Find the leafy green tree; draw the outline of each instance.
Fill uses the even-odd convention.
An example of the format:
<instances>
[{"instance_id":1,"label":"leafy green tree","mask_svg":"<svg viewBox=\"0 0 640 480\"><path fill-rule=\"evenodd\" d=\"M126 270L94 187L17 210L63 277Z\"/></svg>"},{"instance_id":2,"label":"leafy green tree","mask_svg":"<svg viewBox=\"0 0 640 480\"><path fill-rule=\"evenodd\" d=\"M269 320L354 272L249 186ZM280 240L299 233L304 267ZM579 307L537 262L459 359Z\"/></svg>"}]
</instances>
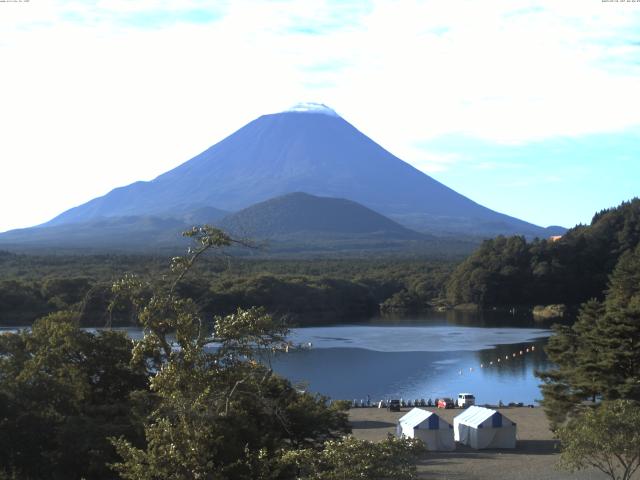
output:
<instances>
[{"instance_id":1,"label":"leafy green tree","mask_svg":"<svg viewBox=\"0 0 640 480\"><path fill-rule=\"evenodd\" d=\"M203 226L186 233L197 243L186 256L172 259L174 277L167 284L156 286L149 297L147 286L135 277L127 277L113 286L119 298L126 297L139 311L138 317L146 335L134 348L134 362L149 366L152 377L150 388L159 402L145 424L146 446L138 447L124 437L112 440L123 460L112 465L124 479L232 479L279 478L281 465L273 460L281 450L303 446L316 446L350 431L346 415L341 408L326 407L326 398L299 392L287 381L275 375L268 366L272 351L287 349L287 327L257 307L207 321L202 318L195 303L177 295L178 286L199 257L208 250L222 248L236 242L218 229Z\"/></svg>"},{"instance_id":2,"label":"leafy green tree","mask_svg":"<svg viewBox=\"0 0 640 480\"><path fill-rule=\"evenodd\" d=\"M12 280L0 281L0 312L4 321L14 325L19 324L31 323L34 319L52 312L56 308L52 308L43 297L38 288L31 282Z\"/></svg>"},{"instance_id":3,"label":"leafy green tree","mask_svg":"<svg viewBox=\"0 0 640 480\"><path fill-rule=\"evenodd\" d=\"M425 304L425 298L412 291L403 290L396 293L384 302L380 306L382 312L418 312L423 311L428 307Z\"/></svg>"},{"instance_id":4,"label":"leafy green tree","mask_svg":"<svg viewBox=\"0 0 640 480\"><path fill-rule=\"evenodd\" d=\"M530 261L530 254L525 237L508 237L500 236L494 239L487 240L469 257L458 267L447 284L447 296L454 303L473 303L481 306L494 305L520 304L525 303L527 290L523 287L531 282Z\"/></svg>"},{"instance_id":5,"label":"leafy green tree","mask_svg":"<svg viewBox=\"0 0 640 480\"><path fill-rule=\"evenodd\" d=\"M66 309L82 300L91 287L91 283L88 278L78 277L68 277L66 278L49 278L44 281L41 288L42 296L48 300L48 302L58 308L59 310Z\"/></svg>"},{"instance_id":6,"label":"leafy green tree","mask_svg":"<svg viewBox=\"0 0 640 480\"><path fill-rule=\"evenodd\" d=\"M284 454L282 461L296 465L297 470L297 478L308 480L351 480L360 478L375 480L408 480L415 479L417 474L416 461L425 451L424 444L418 439L397 439L390 435L385 441L377 443L355 439L354 437L345 437L339 440L327 441L321 451L309 449L291 451Z\"/></svg>"},{"instance_id":7,"label":"leafy green tree","mask_svg":"<svg viewBox=\"0 0 640 480\"><path fill-rule=\"evenodd\" d=\"M23 479L36 478L112 478L112 473L106 464L116 459L115 451L108 438L115 435L124 437L135 443L141 441L141 427L138 423L135 396L146 391L147 378L143 371L130 368L131 342L125 335L109 331L94 334L78 329L74 314L63 312L50 315L34 323L32 330L0 335L0 471Z\"/></svg>"},{"instance_id":8,"label":"leafy green tree","mask_svg":"<svg viewBox=\"0 0 640 480\"><path fill-rule=\"evenodd\" d=\"M571 471L576 471L591 467L600 470L614 480L629 480L640 467L640 406L637 402L626 400L617 400L605 402L597 408L588 408L565 426L559 429L557 433L562 445L560 466Z\"/></svg>"}]
</instances>

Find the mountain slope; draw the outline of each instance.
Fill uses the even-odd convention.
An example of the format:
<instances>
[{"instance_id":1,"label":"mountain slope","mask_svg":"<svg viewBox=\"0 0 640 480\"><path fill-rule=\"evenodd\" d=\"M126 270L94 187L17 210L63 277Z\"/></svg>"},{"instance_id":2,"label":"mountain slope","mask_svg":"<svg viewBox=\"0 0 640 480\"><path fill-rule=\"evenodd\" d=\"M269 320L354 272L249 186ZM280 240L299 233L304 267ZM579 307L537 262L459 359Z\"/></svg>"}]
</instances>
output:
<instances>
[{"instance_id":1,"label":"mountain slope","mask_svg":"<svg viewBox=\"0 0 640 480\"><path fill-rule=\"evenodd\" d=\"M181 233L196 224L215 224L230 213L211 207L194 208L174 217L169 212L162 212L157 215L134 215L94 218L84 221L65 223L13 230L0 234L0 247L22 250L41 249L81 249L85 251L103 251L111 249L122 250L137 250L149 248L172 248L178 245L185 245Z\"/></svg>"},{"instance_id":2,"label":"mountain slope","mask_svg":"<svg viewBox=\"0 0 640 480\"><path fill-rule=\"evenodd\" d=\"M473 242L439 238L412 231L369 209L349 200L318 197L298 192L267 200L220 219L221 210L204 208L178 218L167 218L135 215L123 217L110 217L87 221L17 230L0 235L0 247L18 251L47 250L92 253L105 251L160 252L166 250L184 249L189 242L180 235L195 223L214 224L230 232L236 237L255 241L260 248L253 250L237 251L238 255L281 256L336 255L357 256L365 254L409 254L447 256L468 254L475 246Z\"/></svg>"},{"instance_id":3,"label":"mountain slope","mask_svg":"<svg viewBox=\"0 0 640 480\"><path fill-rule=\"evenodd\" d=\"M113 250L140 250L172 247L181 244L181 232L188 228L189 224L179 219L132 215L123 217L103 218L82 222L62 224L50 226L19 229L0 234L0 247L19 251L36 249L41 250L60 250L71 249L91 252Z\"/></svg>"},{"instance_id":4,"label":"mountain slope","mask_svg":"<svg viewBox=\"0 0 640 480\"><path fill-rule=\"evenodd\" d=\"M223 219L219 224L224 229L232 233L258 239L265 238L316 238L365 237L381 239L404 239L423 240L428 237L412 231L373 211L353 201L335 198L319 197L300 192L296 192L261 202L242 210Z\"/></svg>"},{"instance_id":5,"label":"mountain slope","mask_svg":"<svg viewBox=\"0 0 640 480\"><path fill-rule=\"evenodd\" d=\"M413 228L432 233L479 235L493 235L499 233L515 233L546 236L545 229L490 210L457 193L389 153L342 118L326 110L321 112L292 111L262 116L189 161L149 182L136 182L63 213L45 225L59 225L108 217L167 214L178 217L197 206L235 211L276 196L303 191L313 195L350 199Z\"/></svg>"}]
</instances>

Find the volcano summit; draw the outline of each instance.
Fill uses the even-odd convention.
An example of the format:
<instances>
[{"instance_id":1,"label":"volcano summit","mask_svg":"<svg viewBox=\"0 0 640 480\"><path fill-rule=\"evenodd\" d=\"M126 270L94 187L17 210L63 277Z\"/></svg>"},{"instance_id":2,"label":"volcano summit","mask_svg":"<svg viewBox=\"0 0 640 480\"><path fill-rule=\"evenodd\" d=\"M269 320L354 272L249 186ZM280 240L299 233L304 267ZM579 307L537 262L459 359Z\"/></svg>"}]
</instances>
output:
<instances>
[{"instance_id":1,"label":"volcano summit","mask_svg":"<svg viewBox=\"0 0 640 480\"><path fill-rule=\"evenodd\" d=\"M546 236L550 234L546 229L488 209L447 187L388 152L325 105L305 103L283 112L261 116L190 160L148 182L138 182L115 189L109 193L63 213L36 229L42 232L49 228L73 225L75 229L99 221L129 218L140 216L167 219L183 219L207 209L226 212L236 212L257 203L294 192L351 200L414 230L434 235L493 236L497 234L521 234L529 236ZM1 243L9 241L13 231L0 236ZM212 218L212 224L220 218Z\"/></svg>"}]
</instances>

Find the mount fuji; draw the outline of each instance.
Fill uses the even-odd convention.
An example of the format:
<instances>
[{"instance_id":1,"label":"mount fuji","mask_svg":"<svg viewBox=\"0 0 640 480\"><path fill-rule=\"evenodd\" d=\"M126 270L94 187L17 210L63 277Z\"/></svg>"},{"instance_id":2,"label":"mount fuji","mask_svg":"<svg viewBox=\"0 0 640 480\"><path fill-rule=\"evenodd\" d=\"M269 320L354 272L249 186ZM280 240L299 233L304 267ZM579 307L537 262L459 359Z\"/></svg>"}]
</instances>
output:
<instances>
[{"instance_id":1,"label":"mount fuji","mask_svg":"<svg viewBox=\"0 0 640 480\"><path fill-rule=\"evenodd\" d=\"M66 235L81 231L84 239L90 237L83 228L95 229L95 224L121 225L121 219L126 219L124 229L132 238L136 236L135 218L143 218L148 232L150 218L163 220L157 224L168 226L172 221L185 224L189 218L216 224L226 214L239 211L258 203L295 192L303 192L314 196L344 199L355 202L404 226L422 233L439 236L467 236L486 237L501 234L521 234L530 237L551 235L558 232L558 228L547 229L489 209L456 192L393 155L358 130L330 108L320 104L301 104L287 111L261 116L190 160L148 182L142 181L114 189L107 194L64 212L41 226L0 234L0 245L28 237L32 243L41 238L48 243L61 244L66 243L55 232Z\"/></svg>"}]
</instances>

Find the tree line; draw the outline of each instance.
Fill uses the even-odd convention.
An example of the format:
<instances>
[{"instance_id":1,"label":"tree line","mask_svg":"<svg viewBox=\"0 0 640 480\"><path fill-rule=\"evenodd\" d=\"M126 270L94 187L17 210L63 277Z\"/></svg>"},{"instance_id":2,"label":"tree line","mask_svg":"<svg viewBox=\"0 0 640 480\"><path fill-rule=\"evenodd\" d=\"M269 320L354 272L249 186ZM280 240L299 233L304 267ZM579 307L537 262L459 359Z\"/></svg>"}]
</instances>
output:
<instances>
[{"instance_id":1,"label":"tree line","mask_svg":"<svg viewBox=\"0 0 640 480\"><path fill-rule=\"evenodd\" d=\"M270 314L287 317L294 325L313 322L367 319L384 311L422 311L429 307L434 298L443 297L445 280L453 269L454 262L420 258L404 259L390 260L242 260L204 259L193 268L197 274L181 283L179 287L182 294L195 300L205 315L222 315L231 313L238 307L264 306ZM144 277L152 284L166 274L158 258L145 256L84 256L42 257L5 253L0 256L0 325L27 325L42 316L61 310L77 311L82 326L101 326L109 322L115 326L134 325L135 321L132 311L123 305L109 311L112 282L124 271Z\"/></svg>"},{"instance_id":2,"label":"tree line","mask_svg":"<svg viewBox=\"0 0 640 480\"><path fill-rule=\"evenodd\" d=\"M540 239L528 242L522 237L499 237L486 241L454 270L446 285L446 296L448 301L454 304L471 303L480 307L529 305L562 303L576 306L592 298L602 299L607 286L608 278L623 253L633 250L640 241L640 199L636 198L617 207L599 212L594 216L590 226L580 225L570 230L558 240Z\"/></svg>"}]
</instances>

